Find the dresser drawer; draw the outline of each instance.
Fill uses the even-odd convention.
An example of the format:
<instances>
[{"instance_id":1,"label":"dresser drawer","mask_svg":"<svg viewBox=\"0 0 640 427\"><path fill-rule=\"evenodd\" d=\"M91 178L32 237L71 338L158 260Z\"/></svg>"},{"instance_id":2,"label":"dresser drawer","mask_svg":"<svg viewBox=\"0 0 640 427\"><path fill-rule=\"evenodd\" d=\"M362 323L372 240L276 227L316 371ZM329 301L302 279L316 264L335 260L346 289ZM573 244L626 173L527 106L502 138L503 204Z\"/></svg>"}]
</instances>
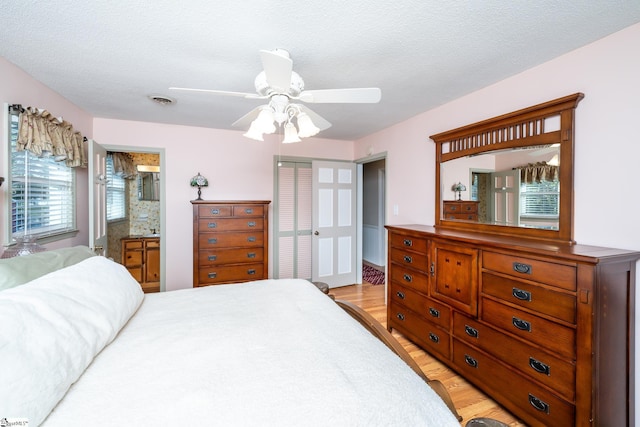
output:
<instances>
[{"instance_id":1,"label":"dresser drawer","mask_svg":"<svg viewBox=\"0 0 640 427\"><path fill-rule=\"evenodd\" d=\"M445 213L444 214L444 219L462 220L477 221L478 219L478 214L476 213L451 213L447 212Z\"/></svg>"},{"instance_id":2,"label":"dresser drawer","mask_svg":"<svg viewBox=\"0 0 640 427\"><path fill-rule=\"evenodd\" d=\"M158 240L154 240L144 239L146 240L145 242L146 248L159 248L160 246L160 241Z\"/></svg>"},{"instance_id":3,"label":"dresser drawer","mask_svg":"<svg viewBox=\"0 0 640 427\"><path fill-rule=\"evenodd\" d=\"M437 325L448 331L450 327L450 323L451 311L449 307L423 295L417 293L407 288L391 283L390 300L404 306L420 315Z\"/></svg>"},{"instance_id":4,"label":"dresser drawer","mask_svg":"<svg viewBox=\"0 0 640 427\"><path fill-rule=\"evenodd\" d=\"M255 232L240 232L231 234L227 233L200 233L198 236L198 246L200 250L212 248L243 247L260 247L264 246L264 235L260 230Z\"/></svg>"},{"instance_id":5,"label":"dresser drawer","mask_svg":"<svg viewBox=\"0 0 640 427\"><path fill-rule=\"evenodd\" d=\"M522 257L496 253L485 251L483 255L482 265L484 269L491 270L520 278L539 282L569 290L574 292L577 286L576 281L577 274L576 267Z\"/></svg>"},{"instance_id":6,"label":"dresser drawer","mask_svg":"<svg viewBox=\"0 0 640 427\"><path fill-rule=\"evenodd\" d=\"M574 360L576 356L576 352L575 348L576 342L575 330L573 329L539 317L529 313L510 307L487 298L482 298L482 320L492 325L505 331L520 337L526 341L540 345L542 347Z\"/></svg>"},{"instance_id":7,"label":"dresser drawer","mask_svg":"<svg viewBox=\"0 0 640 427\"><path fill-rule=\"evenodd\" d=\"M126 267L133 266L138 266L142 264L143 255L143 251L144 250L141 249L137 250L127 250L125 253L124 260L124 264Z\"/></svg>"},{"instance_id":8,"label":"dresser drawer","mask_svg":"<svg viewBox=\"0 0 640 427\"><path fill-rule=\"evenodd\" d=\"M249 263L261 262L264 258L263 248L248 248L228 249L206 250L201 250L199 254L199 265L202 267L211 265L224 264Z\"/></svg>"},{"instance_id":9,"label":"dresser drawer","mask_svg":"<svg viewBox=\"0 0 640 427\"><path fill-rule=\"evenodd\" d=\"M249 264L226 266L222 266L200 267L198 275L199 281L198 286L203 286L209 284L224 283L255 280L259 280L264 278L263 275L264 266L261 264Z\"/></svg>"},{"instance_id":10,"label":"dresser drawer","mask_svg":"<svg viewBox=\"0 0 640 427\"><path fill-rule=\"evenodd\" d=\"M429 271L428 260L426 253L419 253L411 252L402 248L392 249L390 255L391 261L401 265L419 270L425 272Z\"/></svg>"},{"instance_id":11,"label":"dresser drawer","mask_svg":"<svg viewBox=\"0 0 640 427\"><path fill-rule=\"evenodd\" d=\"M487 354L481 351L468 346L454 338L453 343L453 363L463 375L482 389L489 391L491 395L500 400L505 407L520 416L526 416L529 425L538 426L571 427L575 425L575 407L570 403L560 398L553 393L519 375Z\"/></svg>"},{"instance_id":12,"label":"dresser drawer","mask_svg":"<svg viewBox=\"0 0 640 427\"><path fill-rule=\"evenodd\" d=\"M454 311L453 318L453 335L460 340L486 351L495 357L512 366L519 372L555 390L565 398L571 401L575 400L575 390L576 372L575 365L508 336L503 333Z\"/></svg>"},{"instance_id":13,"label":"dresser drawer","mask_svg":"<svg viewBox=\"0 0 640 427\"><path fill-rule=\"evenodd\" d=\"M127 249L142 249L144 244L144 243L143 239L135 239L137 240L132 240L124 242L124 248Z\"/></svg>"},{"instance_id":14,"label":"dresser drawer","mask_svg":"<svg viewBox=\"0 0 640 427\"><path fill-rule=\"evenodd\" d=\"M394 281L399 284L422 292L426 294L428 291L428 278L426 274L421 273L395 264L391 266L391 281Z\"/></svg>"},{"instance_id":15,"label":"dresser drawer","mask_svg":"<svg viewBox=\"0 0 640 427\"><path fill-rule=\"evenodd\" d=\"M407 309L403 306L391 301L389 307L389 323L393 328L397 328L400 332L407 331L420 341L423 346L427 349L438 353L448 360L450 356L450 336L448 332L429 322L414 312Z\"/></svg>"},{"instance_id":16,"label":"dresser drawer","mask_svg":"<svg viewBox=\"0 0 640 427\"><path fill-rule=\"evenodd\" d=\"M390 237L390 243L392 247L402 248L413 251L425 254L427 251L427 239L413 236L409 236L392 233Z\"/></svg>"},{"instance_id":17,"label":"dresser drawer","mask_svg":"<svg viewBox=\"0 0 640 427\"><path fill-rule=\"evenodd\" d=\"M527 309L542 313L570 323L575 324L576 320L576 299L575 295L559 292L540 286L526 283L484 272L482 275L482 292Z\"/></svg>"},{"instance_id":18,"label":"dresser drawer","mask_svg":"<svg viewBox=\"0 0 640 427\"><path fill-rule=\"evenodd\" d=\"M444 201L443 204L443 209L445 214L454 213L452 214L471 213L478 213L478 202L460 202L456 201L452 202L448 202Z\"/></svg>"},{"instance_id":19,"label":"dresser drawer","mask_svg":"<svg viewBox=\"0 0 640 427\"><path fill-rule=\"evenodd\" d=\"M219 206L198 206L198 215L200 218L215 217L228 217L232 215L233 206L225 206L221 205Z\"/></svg>"},{"instance_id":20,"label":"dresser drawer","mask_svg":"<svg viewBox=\"0 0 640 427\"><path fill-rule=\"evenodd\" d=\"M262 217L264 214L264 206L241 205L237 205L233 207L233 216L237 217L252 216L257 216Z\"/></svg>"},{"instance_id":21,"label":"dresser drawer","mask_svg":"<svg viewBox=\"0 0 640 427\"><path fill-rule=\"evenodd\" d=\"M209 219L200 219L198 222L198 228L199 232L216 231L234 231L263 230L264 224L263 218L213 218Z\"/></svg>"}]
</instances>

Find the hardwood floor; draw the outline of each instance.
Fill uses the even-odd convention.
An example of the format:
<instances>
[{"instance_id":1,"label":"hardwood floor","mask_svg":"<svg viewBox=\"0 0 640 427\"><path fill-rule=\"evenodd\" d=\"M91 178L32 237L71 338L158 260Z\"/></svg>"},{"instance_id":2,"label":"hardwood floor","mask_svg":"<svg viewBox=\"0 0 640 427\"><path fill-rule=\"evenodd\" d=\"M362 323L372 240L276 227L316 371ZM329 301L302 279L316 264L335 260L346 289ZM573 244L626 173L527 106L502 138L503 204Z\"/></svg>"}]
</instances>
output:
<instances>
[{"instance_id":1,"label":"hardwood floor","mask_svg":"<svg viewBox=\"0 0 640 427\"><path fill-rule=\"evenodd\" d=\"M470 419L478 417L492 418L512 426L526 426L524 424L487 396L447 367L406 339L400 334L393 330L393 335L404 347L416 361L429 378L440 380L445 386L450 394L459 413L463 418L461 425L465 425ZM367 311L386 328L385 285L360 284L331 289L330 293L337 299L347 300L359 306Z\"/></svg>"}]
</instances>

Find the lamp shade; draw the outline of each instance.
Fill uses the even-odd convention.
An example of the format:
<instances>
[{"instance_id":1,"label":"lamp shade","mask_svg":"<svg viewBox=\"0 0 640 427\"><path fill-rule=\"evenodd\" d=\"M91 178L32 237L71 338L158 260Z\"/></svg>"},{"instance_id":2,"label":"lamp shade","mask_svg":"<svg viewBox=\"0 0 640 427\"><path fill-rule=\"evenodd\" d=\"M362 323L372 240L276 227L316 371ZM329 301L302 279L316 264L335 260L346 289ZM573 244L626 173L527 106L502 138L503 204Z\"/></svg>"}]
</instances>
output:
<instances>
[{"instance_id":1,"label":"lamp shade","mask_svg":"<svg viewBox=\"0 0 640 427\"><path fill-rule=\"evenodd\" d=\"M284 136L283 143L292 143L299 142L301 141L299 137L296 129L293 123L289 122L284 126Z\"/></svg>"},{"instance_id":2,"label":"lamp shade","mask_svg":"<svg viewBox=\"0 0 640 427\"><path fill-rule=\"evenodd\" d=\"M271 134L276 131L276 127L274 123L274 114L271 108L267 107L261 109L258 116L254 121L251 126L256 125L258 130L262 133L267 134Z\"/></svg>"},{"instance_id":3,"label":"lamp shade","mask_svg":"<svg viewBox=\"0 0 640 427\"><path fill-rule=\"evenodd\" d=\"M243 136L259 141L264 141L262 134L264 133L259 130L259 125L256 124L256 120L254 120L251 124L249 129Z\"/></svg>"},{"instance_id":4,"label":"lamp shade","mask_svg":"<svg viewBox=\"0 0 640 427\"><path fill-rule=\"evenodd\" d=\"M297 116L297 122L299 130L298 132L298 136L304 138L313 136L317 134L320 130L317 126L315 126L308 114L304 112L300 112Z\"/></svg>"}]
</instances>

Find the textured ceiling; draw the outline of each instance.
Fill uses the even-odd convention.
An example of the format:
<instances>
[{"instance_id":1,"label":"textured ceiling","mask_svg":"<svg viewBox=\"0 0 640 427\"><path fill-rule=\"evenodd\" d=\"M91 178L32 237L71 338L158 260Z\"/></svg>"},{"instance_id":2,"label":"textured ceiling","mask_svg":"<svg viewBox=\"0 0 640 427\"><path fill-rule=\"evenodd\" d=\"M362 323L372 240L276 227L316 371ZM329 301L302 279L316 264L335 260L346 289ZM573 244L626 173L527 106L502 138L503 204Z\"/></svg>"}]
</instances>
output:
<instances>
[{"instance_id":1,"label":"textured ceiling","mask_svg":"<svg viewBox=\"0 0 640 427\"><path fill-rule=\"evenodd\" d=\"M327 0L321 1L276 0L152 0L68 1L4 0L0 9L0 54L95 117L148 121L225 129L263 101L201 93L169 92L171 86L254 92L253 80L262 69L258 50L284 48L290 52L294 70L303 77L306 89L378 87L383 91L380 104L311 104L307 105L334 125L317 136L350 140L365 136L584 45L640 21L640 1L477 0L455 1L429 0ZM174 106L163 106L151 102L146 96L153 94L167 95L178 100Z\"/></svg>"}]
</instances>

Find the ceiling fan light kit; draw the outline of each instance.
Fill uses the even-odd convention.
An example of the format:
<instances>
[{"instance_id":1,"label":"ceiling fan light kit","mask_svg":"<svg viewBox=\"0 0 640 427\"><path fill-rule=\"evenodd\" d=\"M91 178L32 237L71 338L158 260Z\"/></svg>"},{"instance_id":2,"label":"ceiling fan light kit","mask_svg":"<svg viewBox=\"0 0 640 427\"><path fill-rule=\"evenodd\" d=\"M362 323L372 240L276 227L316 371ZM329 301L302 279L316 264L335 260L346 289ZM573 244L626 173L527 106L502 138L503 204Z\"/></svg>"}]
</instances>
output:
<instances>
[{"instance_id":1,"label":"ceiling fan light kit","mask_svg":"<svg viewBox=\"0 0 640 427\"><path fill-rule=\"evenodd\" d=\"M293 64L288 51L281 49L276 49L271 51L261 50L260 54L264 70L255 78L254 84L257 94L204 89L170 87L171 90L196 91L220 95L239 96L249 99L269 99L269 103L256 108L238 120L232 125L245 128L249 125L249 129L243 136L263 142L263 134L274 134L278 127L283 128L284 135L283 143L299 142L301 138L310 137L331 126L329 122L302 104L290 103L291 100L307 103L379 103L382 91L378 88L364 88L332 89L305 91L303 78L292 70Z\"/></svg>"}]
</instances>

